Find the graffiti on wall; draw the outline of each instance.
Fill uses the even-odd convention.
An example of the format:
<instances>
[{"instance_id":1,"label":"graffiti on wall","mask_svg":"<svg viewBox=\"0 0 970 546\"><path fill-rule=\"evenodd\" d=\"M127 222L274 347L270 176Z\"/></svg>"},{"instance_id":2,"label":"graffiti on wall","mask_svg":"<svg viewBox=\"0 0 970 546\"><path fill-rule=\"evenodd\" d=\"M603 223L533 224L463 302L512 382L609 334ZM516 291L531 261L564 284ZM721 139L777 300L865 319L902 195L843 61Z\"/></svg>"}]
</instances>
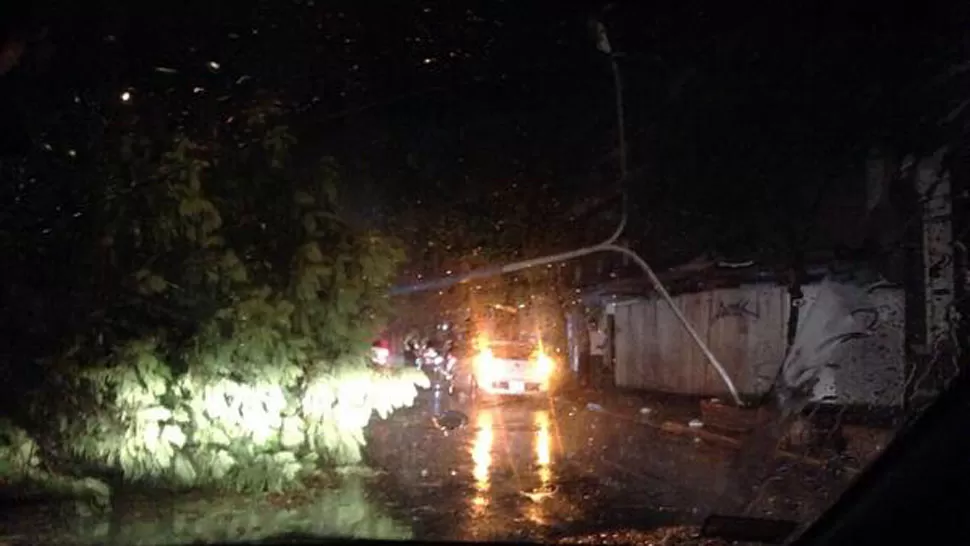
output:
<instances>
[{"instance_id":1,"label":"graffiti on wall","mask_svg":"<svg viewBox=\"0 0 970 546\"><path fill-rule=\"evenodd\" d=\"M756 308L752 309L748 299L741 299L741 300L730 302L719 301L717 308L712 317L710 322L712 324L726 317L732 317L754 319L758 319L759 315Z\"/></svg>"},{"instance_id":2,"label":"graffiti on wall","mask_svg":"<svg viewBox=\"0 0 970 546\"><path fill-rule=\"evenodd\" d=\"M879 327L880 321L880 312L878 308L874 307L864 307L851 311L851 315L863 328L867 335L871 335Z\"/></svg>"}]
</instances>

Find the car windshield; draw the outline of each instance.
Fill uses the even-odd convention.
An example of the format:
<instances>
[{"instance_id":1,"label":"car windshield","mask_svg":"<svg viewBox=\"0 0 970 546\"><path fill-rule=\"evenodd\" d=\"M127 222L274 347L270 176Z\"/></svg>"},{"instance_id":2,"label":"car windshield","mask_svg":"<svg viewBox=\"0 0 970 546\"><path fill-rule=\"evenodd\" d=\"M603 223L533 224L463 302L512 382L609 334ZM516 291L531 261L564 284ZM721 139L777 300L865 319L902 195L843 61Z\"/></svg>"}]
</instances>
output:
<instances>
[{"instance_id":1,"label":"car windshield","mask_svg":"<svg viewBox=\"0 0 970 546\"><path fill-rule=\"evenodd\" d=\"M0 14L0 426L0 543L169 544L258 539L284 533L432 541L692 543L699 517L713 513L814 521L956 375L956 355L970 354L970 152L970 46L962 2L925 2L912 11L888 1L867 14L845 2L764 2L749 11L738 2L345 0L55 1L8 0ZM522 367L495 359L530 360Z\"/></svg>"}]
</instances>

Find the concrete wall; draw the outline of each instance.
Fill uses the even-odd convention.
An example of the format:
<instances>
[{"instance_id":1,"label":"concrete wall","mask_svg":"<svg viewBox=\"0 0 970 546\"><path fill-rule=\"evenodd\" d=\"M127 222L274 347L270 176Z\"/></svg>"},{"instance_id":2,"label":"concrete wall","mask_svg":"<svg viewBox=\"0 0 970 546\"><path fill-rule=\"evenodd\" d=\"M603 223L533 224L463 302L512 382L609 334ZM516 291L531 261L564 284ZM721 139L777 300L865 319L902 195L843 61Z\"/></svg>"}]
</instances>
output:
<instances>
[{"instance_id":1,"label":"concrete wall","mask_svg":"<svg viewBox=\"0 0 970 546\"><path fill-rule=\"evenodd\" d=\"M883 288L873 291L871 296L873 308L864 320L871 321L873 336L851 340L838 347L832 359L838 368L824 368L815 390L815 401L852 405L895 406L902 404L905 378L905 335L904 294L901 288ZM803 291L806 302L800 307L800 319L804 316L811 303L817 296L820 286L807 286Z\"/></svg>"},{"instance_id":2,"label":"concrete wall","mask_svg":"<svg viewBox=\"0 0 970 546\"><path fill-rule=\"evenodd\" d=\"M714 290L677 296L674 300L719 360L742 394L760 394L766 391L785 356L789 301L786 287L769 284L753 284L736 288ZM616 361L615 370L617 386L692 395L723 396L728 392L719 376L682 326L666 302L655 299L641 299L614 304ZM816 388L816 399L835 403L893 405L900 399L904 369L903 294L900 288L888 288L874 292L874 335L868 338L848 341L833 355L840 367L827 369ZM800 309L803 314L818 293L819 285L804 287L805 303Z\"/></svg>"}]
</instances>

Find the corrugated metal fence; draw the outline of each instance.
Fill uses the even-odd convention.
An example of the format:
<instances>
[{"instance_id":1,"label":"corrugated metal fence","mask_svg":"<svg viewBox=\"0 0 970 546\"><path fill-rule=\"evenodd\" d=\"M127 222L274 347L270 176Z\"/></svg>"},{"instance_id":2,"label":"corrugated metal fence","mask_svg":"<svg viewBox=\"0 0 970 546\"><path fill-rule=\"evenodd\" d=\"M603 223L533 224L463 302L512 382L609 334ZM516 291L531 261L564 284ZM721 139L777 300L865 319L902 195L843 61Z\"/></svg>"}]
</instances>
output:
<instances>
[{"instance_id":1,"label":"corrugated metal fence","mask_svg":"<svg viewBox=\"0 0 970 546\"><path fill-rule=\"evenodd\" d=\"M772 286L752 286L734 289L718 290L676 296L674 301L712 350L742 393L760 392L756 377L758 368L776 368L784 356L785 344L785 318L787 314L787 296L783 288ZM666 302L650 298L616 305L615 320L616 381L617 386L688 394L725 393L723 382L680 323Z\"/></svg>"},{"instance_id":2,"label":"corrugated metal fence","mask_svg":"<svg viewBox=\"0 0 970 546\"><path fill-rule=\"evenodd\" d=\"M784 358L789 298L785 287L766 284L680 295L673 299L720 361L742 394L760 394L766 390ZM663 300L647 299L618 303L615 307L615 381L617 386L692 395L724 395L726 389L721 379ZM847 343L840 359L852 362L837 378L824 378L820 389L846 403L890 403L903 368L902 290L890 289L876 293L880 308L880 320L874 338ZM884 392L874 396L869 386L851 385L851 378L863 376L870 382L874 376ZM803 288L808 303L819 287L814 285Z\"/></svg>"}]
</instances>

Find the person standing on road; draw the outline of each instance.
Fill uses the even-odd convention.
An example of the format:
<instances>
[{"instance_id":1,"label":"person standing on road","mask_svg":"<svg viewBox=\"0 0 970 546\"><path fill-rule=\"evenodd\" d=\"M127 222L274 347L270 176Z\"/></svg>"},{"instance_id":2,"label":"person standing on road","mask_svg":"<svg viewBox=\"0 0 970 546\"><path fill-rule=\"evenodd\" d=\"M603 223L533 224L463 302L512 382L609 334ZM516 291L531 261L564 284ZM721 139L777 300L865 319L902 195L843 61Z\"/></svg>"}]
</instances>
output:
<instances>
[{"instance_id":1,"label":"person standing on road","mask_svg":"<svg viewBox=\"0 0 970 546\"><path fill-rule=\"evenodd\" d=\"M587 371L587 378L599 380L604 368L605 362L604 358L607 340L607 336L601 329L597 321L593 318L589 323L589 363Z\"/></svg>"}]
</instances>

